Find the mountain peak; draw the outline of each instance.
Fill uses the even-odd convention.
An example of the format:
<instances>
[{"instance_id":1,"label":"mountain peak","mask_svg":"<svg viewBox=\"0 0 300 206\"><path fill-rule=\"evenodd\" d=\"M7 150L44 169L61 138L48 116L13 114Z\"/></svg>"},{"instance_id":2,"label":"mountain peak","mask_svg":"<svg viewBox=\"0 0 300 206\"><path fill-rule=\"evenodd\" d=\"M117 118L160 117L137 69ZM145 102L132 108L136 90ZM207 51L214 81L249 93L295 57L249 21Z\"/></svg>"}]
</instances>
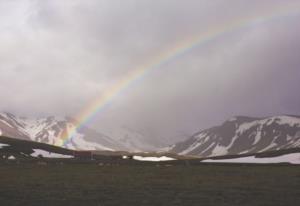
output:
<instances>
[{"instance_id":1,"label":"mountain peak","mask_svg":"<svg viewBox=\"0 0 300 206\"><path fill-rule=\"evenodd\" d=\"M233 116L233 117L227 120L226 122L240 122L240 123L252 121L257 120L261 119L260 118L245 116Z\"/></svg>"},{"instance_id":2,"label":"mountain peak","mask_svg":"<svg viewBox=\"0 0 300 206\"><path fill-rule=\"evenodd\" d=\"M99 132L87 127L83 127L78 131L70 131L70 129L79 123L75 118L69 117L65 117L63 118L55 116L51 116L40 118L20 118L10 113L2 112L0 115L0 134L16 138L35 141L55 145L63 145L63 138L71 132L74 132L72 140L63 146L70 149L91 150L119 150L134 151L155 150L158 146L153 143L145 136L141 133L127 127L113 128L108 129L105 134Z\"/></svg>"},{"instance_id":3,"label":"mountain peak","mask_svg":"<svg viewBox=\"0 0 300 206\"><path fill-rule=\"evenodd\" d=\"M204 157L223 155L231 155L253 153L292 148L296 147L300 147L300 118L296 116L283 115L264 118L258 118L239 116L230 119L224 122L221 126L217 126L197 133L185 141L174 145L170 151L186 155L196 155Z\"/></svg>"}]
</instances>

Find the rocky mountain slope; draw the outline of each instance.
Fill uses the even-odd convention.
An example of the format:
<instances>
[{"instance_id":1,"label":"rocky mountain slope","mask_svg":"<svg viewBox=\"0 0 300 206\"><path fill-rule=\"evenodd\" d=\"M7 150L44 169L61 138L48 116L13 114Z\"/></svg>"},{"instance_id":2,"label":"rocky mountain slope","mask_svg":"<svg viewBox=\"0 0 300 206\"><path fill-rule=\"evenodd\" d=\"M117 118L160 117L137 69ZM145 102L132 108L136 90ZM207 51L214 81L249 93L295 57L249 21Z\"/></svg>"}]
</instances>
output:
<instances>
[{"instance_id":1,"label":"rocky mountain slope","mask_svg":"<svg viewBox=\"0 0 300 206\"><path fill-rule=\"evenodd\" d=\"M278 116L266 118L235 117L225 122L220 126L214 127L195 134L191 137L184 141L176 144L170 147L169 151L181 154L182 155L193 155L201 157L206 157L227 155L246 154L285 149L300 147L300 117L284 115L286 116Z\"/></svg>"},{"instance_id":2,"label":"rocky mountain slope","mask_svg":"<svg viewBox=\"0 0 300 206\"><path fill-rule=\"evenodd\" d=\"M22 118L6 112L2 112L0 115L0 135L3 135L20 139L29 140L54 145L63 146L70 149L89 150L115 150L138 151L149 150L154 149L154 145L144 142L145 137L141 134L132 130L127 129L117 133L112 132L110 133L116 136L105 135L87 127L83 127L73 135L72 139L65 144L63 144L62 137L70 132L75 125L75 121L70 118L59 118L55 117L39 118Z\"/></svg>"}]
</instances>

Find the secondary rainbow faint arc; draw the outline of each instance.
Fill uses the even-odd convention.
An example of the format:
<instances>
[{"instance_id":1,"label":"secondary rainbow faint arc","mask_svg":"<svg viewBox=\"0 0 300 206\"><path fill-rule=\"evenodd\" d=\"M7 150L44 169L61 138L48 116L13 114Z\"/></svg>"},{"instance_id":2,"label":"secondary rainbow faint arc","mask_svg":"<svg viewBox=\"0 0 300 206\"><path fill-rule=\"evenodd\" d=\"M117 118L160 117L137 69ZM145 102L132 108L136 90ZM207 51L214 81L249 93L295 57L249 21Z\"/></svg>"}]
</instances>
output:
<instances>
[{"instance_id":1,"label":"secondary rainbow faint arc","mask_svg":"<svg viewBox=\"0 0 300 206\"><path fill-rule=\"evenodd\" d=\"M150 61L144 65L134 69L115 84L109 88L96 99L87 105L76 117L77 122L75 123L75 127L69 128L70 129L61 136L62 142L60 146L66 146L78 130L85 125L107 106L119 95L133 85L139 80L145 77L153 70L159 68L163 65L187 53L195 48L203 45L226 34L237 32L244 29L274 20L278 18L288 17L294 15L299 15L300 11L300 4L290 8L290 7L283 10L273 11L266 15L245 18L220 27L213 28L206 32L187 39L178 43L172 48L162 52Z\"/></svg>"}]
</instances>

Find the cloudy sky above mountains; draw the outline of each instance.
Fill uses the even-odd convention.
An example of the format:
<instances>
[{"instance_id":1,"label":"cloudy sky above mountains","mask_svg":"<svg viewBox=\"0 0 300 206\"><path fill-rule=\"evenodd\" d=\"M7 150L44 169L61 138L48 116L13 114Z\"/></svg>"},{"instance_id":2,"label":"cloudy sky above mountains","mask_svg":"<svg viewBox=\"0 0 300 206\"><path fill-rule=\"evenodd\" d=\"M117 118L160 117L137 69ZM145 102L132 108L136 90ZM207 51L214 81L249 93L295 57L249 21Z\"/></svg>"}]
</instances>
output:
<instances>
[{"instance_id":1,"label":"cloudy sky above mountains","mask_svg":"<svg viewBox=\"0 0 300 206\"><path fill-rule=\"evenodd\" d=\"M151 0L56 0L0 0L0 110L28 116L55 115L65 115L74 116L94 99L102 94L135 69L155 61L164 51L168 51L180 44L211 30L222 28L248 18L247 24L196 47L172 60L168 63L151 71L148 75L133 84L111 101L109 107L98 114L92 123L96 127L127 124L131 127L161 136L168 136L176 138L219 123L234 115L264 116L282 114L300 114L300 60L299 56L300 52L300 0L267 0L263 1L231 0L218 0L214 1L188 0L184 1L168 0L155 1ZM263 21L267 14L272 14L273 18ZM261 19L263 23L256 24L252 19ZM278 14L285 10L284 17Z\"/></svg>"}]
</instances>

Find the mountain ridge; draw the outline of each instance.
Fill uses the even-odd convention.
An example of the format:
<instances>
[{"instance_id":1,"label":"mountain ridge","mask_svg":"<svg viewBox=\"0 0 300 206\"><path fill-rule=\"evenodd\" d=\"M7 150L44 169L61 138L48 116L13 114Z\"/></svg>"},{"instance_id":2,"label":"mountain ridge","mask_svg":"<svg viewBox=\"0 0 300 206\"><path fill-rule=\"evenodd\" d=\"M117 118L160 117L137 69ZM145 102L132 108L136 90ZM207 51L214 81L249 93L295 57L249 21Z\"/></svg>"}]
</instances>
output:
<instances>
[{"instance_id":1,"label":"mountain ridge","mask_svg":"<svg viewBox=\"0 0 300 206\"><path fill-rule=\"evenodd\" d=\"M29 140L55 145L63 146L70 149L95 150L117 150L140 151L154 149L154 146L147 142L142 142L143 137L141 133L136 132L133 130L123 130L116 134L119 136L112 136L101 133L93 129L84 126L80 127L80 131L75 131L72 138L64 144L62 137L71 133L77 125L75 118L67 117L64 118L52 116L41 118L31 118L19 117L7 112L0 112L0 135L4 135L20 139ZM122 138L126 138L126 142L121 142ZM113 127L110 131L114 131Z\"/></svg>"},{"instance_id":2,"label":"mountain ridge","mask_svg":"<svg viewBox=\"0 0 300 206\"><path fill-rule=\"evenodd\" d=\"M194 155L204 157L223 155L237 154L261 152L266 151L283 149L295 147L300 147L300 117L295 115L282 115L263 118L259 118L243 116L236 116L227 120L221 125L217 126L197 132L189 138L170 147L169 151L185 155Z\"/></svg>"}]
</instances>

